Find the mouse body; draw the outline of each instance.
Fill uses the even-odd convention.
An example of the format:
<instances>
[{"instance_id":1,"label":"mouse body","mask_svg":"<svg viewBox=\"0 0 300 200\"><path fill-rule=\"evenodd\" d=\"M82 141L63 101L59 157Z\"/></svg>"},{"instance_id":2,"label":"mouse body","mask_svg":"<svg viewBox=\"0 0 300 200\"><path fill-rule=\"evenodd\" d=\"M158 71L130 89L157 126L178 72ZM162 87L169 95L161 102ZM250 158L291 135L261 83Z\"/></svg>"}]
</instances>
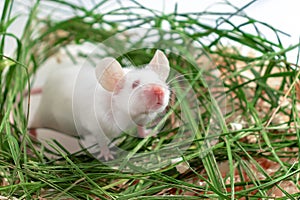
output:
<instances>
[{"instance_id":1,"label":"mouse body","mask_svg":"<svg viewBox=\"0 0 300 200\"><path fill-rule=\"evenodd\" d=\"M129 67L123 69L116 59L109 57L103 59L98 63L96 67L90 66L78 67L80 66L74 66L59 68L49 75L42 89L41 100L36 113L30 126L31 129L46 128L53 129L65 134L73 136L80 136L85 144L93 144L100 152L97 158L113 159L112 153L108 147L111 140L130 128L137 127L139 137L146 137L149 131L142 128L164 110L168 104L170 94L168 86L166 82L170 69L168 59L162 51L157 50L149 64L142 68Z\"/></svg>"}]
</instances>

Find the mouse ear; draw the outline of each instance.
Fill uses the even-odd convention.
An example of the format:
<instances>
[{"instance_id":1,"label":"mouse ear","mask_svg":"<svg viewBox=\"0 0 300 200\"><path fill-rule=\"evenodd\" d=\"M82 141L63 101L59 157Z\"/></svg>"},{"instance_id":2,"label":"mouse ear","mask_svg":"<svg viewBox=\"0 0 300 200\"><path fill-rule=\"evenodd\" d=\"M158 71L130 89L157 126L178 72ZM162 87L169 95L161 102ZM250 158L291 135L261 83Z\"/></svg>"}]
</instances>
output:
<instances>
[{"instance_id":1,"label":"mouse ear","mask_svg":"<svg viewBox=\"0 0 300 200\"><path fill-rule=\"evenodd\" d=\"M98 81L104 89L111 92L115 89L118 83L122 78L124 76L124 72L121 66L117 60L111 57L107 57L107 58L102 59L98 64L95 70L96 76Z\"/></svg>"},{"instance_id":2,"label":"mouse ear","mask_svg":"<svg viewBox=\"0 0 300 200\"><path fill-rule=\"evenodd\" d=\"M162 51L158 50L155 53L154 57L153 57L148 66L149 68L158 74L161 80L166 81L167 77L168 78L170 70L169 63L169 62L166 56Z\"/></svg>"}]
</instances>

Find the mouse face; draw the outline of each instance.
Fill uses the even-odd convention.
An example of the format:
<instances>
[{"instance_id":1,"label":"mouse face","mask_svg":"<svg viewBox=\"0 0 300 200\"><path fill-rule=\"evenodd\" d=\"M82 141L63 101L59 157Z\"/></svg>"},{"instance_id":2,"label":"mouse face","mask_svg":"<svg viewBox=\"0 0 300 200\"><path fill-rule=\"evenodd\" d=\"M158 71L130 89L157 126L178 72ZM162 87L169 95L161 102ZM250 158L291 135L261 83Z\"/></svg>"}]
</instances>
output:
<instances>
[{"instance_id":1,"label":"mouse face","mask_svg":"<svg viewBox=\"0 0 300 200\"><path fill-rule=\"evenodd\" d=\"M157 50L154 56L148 65L144 68L139 69L135 68L123 69L117 60L113 58L106 58L101 61L96 68L96 76L98 81L103 88L111 93L112 97L111 107L114 117L118 118L118 124L124 124L124 128L129 124L144 125L153 119L156 115L164 110L168 104L170 92L166 83L170 69L168 60L164 53L158 50Z\"/></svg>"},{"instance_id":2,"label":"mouse face","mask_svg":"<svg viewBox=\"0 0 300 200\"><path fill-rule=\"evenodd\" d=\"M154 118L157 114L163 111L166 107L168 105L170 92L166 83L160 79L159 75L155 72L148 66L143 69L133 69L128 72L123 78L120 82L117 90L113 94L113 100L116 105L131 118L132 121L138 125L144 125Z\"/></svg>"}]
</instances>

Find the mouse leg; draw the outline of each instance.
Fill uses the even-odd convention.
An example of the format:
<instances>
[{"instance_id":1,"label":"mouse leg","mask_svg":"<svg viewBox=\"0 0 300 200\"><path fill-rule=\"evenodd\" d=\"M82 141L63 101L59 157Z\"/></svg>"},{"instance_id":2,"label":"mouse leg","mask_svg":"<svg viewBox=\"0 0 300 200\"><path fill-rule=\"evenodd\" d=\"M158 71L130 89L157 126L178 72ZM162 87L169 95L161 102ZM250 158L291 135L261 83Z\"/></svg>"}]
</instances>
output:
<instances>
[{"instance_id":1,"label":"mouse leg","mask_svg":"<svg viewBox=\"0 0 300 200\"><path fill-rule=\"evenodd\" d=\"M104 161L113 160L114 158L114 156L115 152L111 151L108 146L109 142L109 140L105 137L104 137L102 133L98 134L86 134L81 140L82 145L86 148L87 148L90 153L96 158L99 160L106 160Z\"/></svg>"}]
</instances>

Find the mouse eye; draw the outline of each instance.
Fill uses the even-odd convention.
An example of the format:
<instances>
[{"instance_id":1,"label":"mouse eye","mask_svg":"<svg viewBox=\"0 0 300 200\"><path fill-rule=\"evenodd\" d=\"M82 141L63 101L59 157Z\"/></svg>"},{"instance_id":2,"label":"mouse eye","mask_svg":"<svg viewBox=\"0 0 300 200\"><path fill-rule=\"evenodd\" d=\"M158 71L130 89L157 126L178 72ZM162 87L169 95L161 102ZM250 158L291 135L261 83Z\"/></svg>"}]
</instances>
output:
<instances>
[{"instance_id":1,"label":"mouse eye","mask_svg":"<svg viewBox=\"0 0 300 200\"><path fill-rule=\"evenodd\" d=\"M132 84L132 89L137 88L135 87L139 86L140 82L139 80L135 80Z\"/></svg>"}]
</instances>

